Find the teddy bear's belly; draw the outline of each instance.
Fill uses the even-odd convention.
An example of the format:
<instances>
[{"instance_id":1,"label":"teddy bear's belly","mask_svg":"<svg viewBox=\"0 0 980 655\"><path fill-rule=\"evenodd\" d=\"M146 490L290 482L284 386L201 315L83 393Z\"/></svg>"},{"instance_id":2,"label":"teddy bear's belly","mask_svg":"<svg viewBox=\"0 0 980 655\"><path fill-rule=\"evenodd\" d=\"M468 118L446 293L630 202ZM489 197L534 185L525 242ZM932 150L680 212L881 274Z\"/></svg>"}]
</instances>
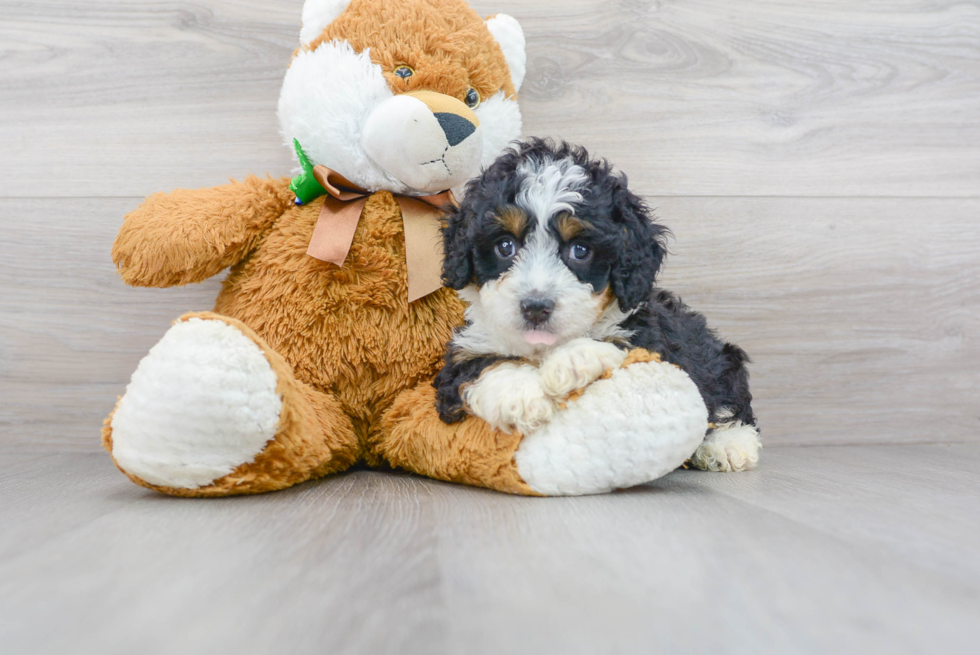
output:
<instances>
[{"instance_id":1,"label":"teddy bear's belly","mask_svg":"<svg viewBox=\"0 0 980 655\"><path fill-rule=\"evenodd\" d=\"M408 305L403 231L398 204L386 191L369 197L344 266L340 268L305 255L322 204L318 202L286 212L251 256L232 270L217 301L215 311L244 321L290 362L298 379L336 395L356 422L372 422L399 392L436 373L453 329L462 323L463 309L454 291L445 288Z\"/></svg>"}]
</instances>

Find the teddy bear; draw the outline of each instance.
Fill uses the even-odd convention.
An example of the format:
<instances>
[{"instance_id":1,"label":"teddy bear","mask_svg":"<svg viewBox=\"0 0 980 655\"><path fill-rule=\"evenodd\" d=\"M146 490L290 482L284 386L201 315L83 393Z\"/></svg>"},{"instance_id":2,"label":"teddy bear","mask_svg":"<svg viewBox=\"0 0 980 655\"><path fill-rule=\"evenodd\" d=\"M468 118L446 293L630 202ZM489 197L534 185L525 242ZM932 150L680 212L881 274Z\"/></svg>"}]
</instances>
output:
<instances>
[{"instance_id":1,"label":"teddy bear","mask_svg":"<svg viewBox=\"0 0 980 655\"><path fill-rule=\"evenodd\" d=\"M434 478L524 495L599 493L652 480L679 466L700 443L708 426L706 410L694 384L681 370L639 350L570 400L551 422L528 434L500 432L474 416L450 426L439 419L432 382L454 331L464 323L464 307L456 292L441 285L440 213L467 182L522 132L517 95L525 74L525 38L515 18L499 14L484 20L463 0L306 0L299 45L286 72L278 104L278 119L286 145L295 151L299 167L295 178L248 178L220 187L155 194L125 217L111 252L122 279L132 286L165 287L198 282L229 269L213 310L181 315L141 362L103 427L102 440L118 468L135 483L173 496L222 496L273 491L359 465L396 467Z\"/></svg>"}]
</instances>

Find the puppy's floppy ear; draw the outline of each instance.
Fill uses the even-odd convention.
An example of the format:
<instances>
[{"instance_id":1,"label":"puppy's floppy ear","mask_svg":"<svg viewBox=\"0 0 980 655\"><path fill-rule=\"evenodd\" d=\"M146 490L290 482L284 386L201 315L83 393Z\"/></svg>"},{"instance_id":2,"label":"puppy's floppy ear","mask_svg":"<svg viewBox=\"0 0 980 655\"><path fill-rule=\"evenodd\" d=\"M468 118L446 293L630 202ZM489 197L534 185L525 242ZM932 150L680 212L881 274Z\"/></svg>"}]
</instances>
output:
<instances>
[{"instance_id":1,"label":"puppy's floppy ear","mask_svg":"<svg viewBox=\"0 0 980 655\"><path fill-rule=\"evenodd\" d=\"M666 238L669 232L666 228L655 223L651 212L644 202L626 188L626 181L623 177L621 186L613 192L614 219L623 233L620 254L611 271L611 286L623 311L630 311L649 299L656 278L666 254Z\"/></svg>"},{"instance_id":2,"label":"puppy's floppy ear","mask_svg":"<svg viewBox=\"0 0 980 655\"><path fill-rule=\"evenodd\" d=\"M465 204L446 216L443 223L442 230L444 249L444 256L442 278L444 283L451 288L459 290L465 287L473 281L474 273L469 233L469 227L472 223L471 211Z\"/></svg>"}]
</instances>

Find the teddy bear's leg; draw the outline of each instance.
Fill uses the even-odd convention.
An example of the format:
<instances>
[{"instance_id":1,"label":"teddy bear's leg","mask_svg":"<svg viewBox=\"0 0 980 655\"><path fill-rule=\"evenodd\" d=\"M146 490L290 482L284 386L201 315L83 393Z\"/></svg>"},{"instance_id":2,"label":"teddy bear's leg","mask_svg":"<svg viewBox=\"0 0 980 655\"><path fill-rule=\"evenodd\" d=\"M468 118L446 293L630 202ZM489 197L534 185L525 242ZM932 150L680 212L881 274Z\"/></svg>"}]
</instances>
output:
<instances>
[{"instance_id":1,"label":"teddy bear's leg","mask_svg":"<svg viewBox=\"0 0 980 655\"><path fill-rule=\"evenodd\" d=\"M651 481L679 467L701 443L708 428L706 408L694 382L678 367L660 362L646 351L632 351L623 364L572 397L546 425L524 436L499 432L472 416L455 425L443 425L434 408L435 391L425 385L401 394L385 417L385 455L392 464L431 477L531 495L576 495L602 493Z\"/></svg>"},{"instance_id":2,"label":"teddy bear's leg","mask_svg":"<svg viewBox=\"0 0 980 655\"><path fill-rule=\"evenodd\" d=\"M350 466L358 458L360 448L349 418L344 414L338 400L297 380L287 362L241 321L208 312L183 315L139 364L125 393L103 427L103 442L119 468L138 484L176 496L219 496L263 492L279 489Z\"/></svg>"},{"instance_id":3,"label":"teddy bear's leg","mask_svg":"<svg viewBox=\"0 0 980 655\"><path fill-rule=\"evenodd\" d=\"M400 394L383 416L374 447L390 464L432 478L494 489L498 491L526 495L540 495L522 480L513 456L523 439L519 433L507 434L494 429L481 419L471 416L458 423L447 425L440 420L436 407L436 391L428 381Z\"/></svg>"}]
</instances>

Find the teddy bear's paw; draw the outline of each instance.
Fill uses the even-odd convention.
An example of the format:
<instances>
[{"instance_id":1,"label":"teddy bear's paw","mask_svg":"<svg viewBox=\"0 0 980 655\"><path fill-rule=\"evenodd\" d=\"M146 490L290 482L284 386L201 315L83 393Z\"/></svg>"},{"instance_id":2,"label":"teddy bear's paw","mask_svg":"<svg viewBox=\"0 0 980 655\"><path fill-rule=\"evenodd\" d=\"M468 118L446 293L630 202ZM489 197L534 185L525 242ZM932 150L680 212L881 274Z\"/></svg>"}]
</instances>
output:
<instances>
[{"instance_id":1,"label":"teddy bear's paw","mask_svg":"<svg viewBox=\"0 0 980 655\"><path fill-rule=\"evenodd\" d=\"M543 390L554 398L563 398L573 391L583 388L601 377L606 371L619 367L627 357L627 352L610 343L579 337L558 348L545 359L540 368Z\"/></svg>"},{"instance_id":2,"label":"teddy bear's paw","mask_svg":"<svg viewBox=\"0 0 980 655\"><path fill-rule=\"evenodd\" d=\"M536 431L525 436L514 457L521 477L534 491L546 495L575 495L601 493L649 482L677 468L692 454L704 438L708 425L706 408L696 386L688 375L673 365L650 361L615 369L609 377L595 381L576 399L568 402L566 409L558 411L549 422Z\"/></svg>"},{"instance_id":3,"label":"teddy bear's paw","mask_svg":"<svg viewBox=\"0 0 980 655\"><path fill-rule=\"evenodd\" d=\"M736 472L750 470L757 466L762 446L758 430L755 426L744 424L738 421L718 427L708 434L691 459L692 464L700 470L722 472Z\"/></svg>"},{"instance_id":4,"label":"teddy bear's paw","mask_svg":"<svg viewBox=\"0 0 980 655\"><path fill-rule=\"evenodd\" d=\"M111 419L113 459L124 471L153 485L189 489L205 486L255 458L276 434L283 403L277 391L277 376L256 343L236 328L220 320L193 318L175 324L140 363Z\"/></svg>"},{"instance_id":5,"label":"teddy bear's paw","mask_svg":"<svg viewBox=\"0 0 980 655\"><path fill-rule=\"evenodd\" d=\"M525 434L537 429L551 419L557 407L555 401L542 389L540 372L530 365L505 362L485 371L477 381L463 389L463 401L469 411L497 429L509 433L516 431Z\"/></svg>"}]
</instances>

